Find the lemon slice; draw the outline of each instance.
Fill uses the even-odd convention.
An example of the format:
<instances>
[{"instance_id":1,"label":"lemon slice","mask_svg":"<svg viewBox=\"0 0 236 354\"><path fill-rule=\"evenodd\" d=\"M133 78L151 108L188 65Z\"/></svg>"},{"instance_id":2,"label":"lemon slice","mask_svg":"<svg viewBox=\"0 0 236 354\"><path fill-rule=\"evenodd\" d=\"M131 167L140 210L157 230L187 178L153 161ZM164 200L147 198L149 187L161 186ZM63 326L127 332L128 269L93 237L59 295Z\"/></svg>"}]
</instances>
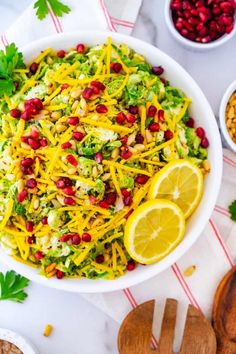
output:
<instances>
[{"instance_id":1,"label":"lemon slice","mask_svg":"<svg viewBox=\"0 0 236 354\"><path fill-rule=\"evenodd\" d=\"M185 230L185 221L184 214L178 206L172 202L160 199L151 200L144 203L135 210L128 219L125 228L124 243L128 252L133 259L143 264L148 264L156 262L167 256L178 244L182 240Z\"/></svg>"},{"instance_id":2,"label":"lemon slice","mask_svg":"<svg viewBox=\"0 0 236 354\"><path fill-rule=\"evenodd\" d=\"M195 165L189 161L183 159L181 160L176 160L169 163L163 168L159 171L153 179L149 190L148 199L161 198L167 199L172 201L178 205L184 213L186 219L191 215L198 205L201 199L203 190L203 175L200 169Z\"/></svg>"}]
</instances>

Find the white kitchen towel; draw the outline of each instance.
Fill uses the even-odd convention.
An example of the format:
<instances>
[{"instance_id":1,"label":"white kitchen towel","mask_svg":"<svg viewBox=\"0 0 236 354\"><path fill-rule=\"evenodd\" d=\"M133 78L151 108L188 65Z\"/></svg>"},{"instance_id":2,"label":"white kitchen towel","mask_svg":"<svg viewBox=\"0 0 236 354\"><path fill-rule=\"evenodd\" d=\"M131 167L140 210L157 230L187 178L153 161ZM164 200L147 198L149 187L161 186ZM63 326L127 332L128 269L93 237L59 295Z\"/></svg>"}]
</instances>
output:
<instances>
[{"instance_id":1,"label":"white kitchen towel","mask_svg":"<svg viewBox=\"0 0 236 354\"><path fill-rule=\"evenodd\" d=\"M84 30L88 29L101 30L119 31L120 33L131 34L135 22L142 2L142 0L63 0L71 9L71 12L60 18L54 15L49 7L49 14L42 22L35 16L34 1L32 3L6 32L1 34L1 40L3 45L13 42L19 47L38 39L53 34L78 30Z\"/></svg>"}]
</instances>

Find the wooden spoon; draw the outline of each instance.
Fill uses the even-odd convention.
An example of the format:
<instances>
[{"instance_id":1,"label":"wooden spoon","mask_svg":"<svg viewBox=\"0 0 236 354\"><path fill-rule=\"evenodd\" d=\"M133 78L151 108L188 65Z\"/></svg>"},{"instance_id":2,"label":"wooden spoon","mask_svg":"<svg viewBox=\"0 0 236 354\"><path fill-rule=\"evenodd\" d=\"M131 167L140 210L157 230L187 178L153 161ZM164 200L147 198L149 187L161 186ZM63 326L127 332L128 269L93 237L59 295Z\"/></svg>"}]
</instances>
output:
<instances>
[{"instance_id":1,"label":"wooden spoon","mask_svg":"<svg viewBox=\"0 0 236 354\"><path fill-rule=\"evenodd\" d=\"M167 299L162 324L160 339L157 349L151 349L152 324L153 320L153 313L155 304L154 300L149 301L142 304L137 307L128 314L121 325L118 336L118 348L120 354L173 354L173 345L176 319L176 315L178 302L173 299ZM181 348L179 354L216 354L216 341L214 332L210 324L200 311L191 305L189 305Z\"/></svg>"},{"instance_id":2,"label":"wooden spoon","mask_svg":"<svg viewBox=\"0 0 236 354\"><path fill-rule=\"evenodd\" d=\"M236 267L233 267L223 278L218 286L215 296L213 306L212 316L213 326L216 334L218 345L217 350L217 354L236 354Z\"/></svg>"}]
</instances>

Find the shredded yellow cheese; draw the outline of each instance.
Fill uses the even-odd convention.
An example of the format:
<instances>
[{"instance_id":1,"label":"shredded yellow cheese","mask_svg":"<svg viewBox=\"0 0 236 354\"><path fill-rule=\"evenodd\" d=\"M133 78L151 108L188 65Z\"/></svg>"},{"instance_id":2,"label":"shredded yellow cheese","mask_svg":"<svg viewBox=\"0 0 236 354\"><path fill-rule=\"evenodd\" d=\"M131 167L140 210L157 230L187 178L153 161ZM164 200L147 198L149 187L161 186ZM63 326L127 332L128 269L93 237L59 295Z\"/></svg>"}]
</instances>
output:
<instances>
[{"instance_id":1,"label":"shredded yellow cheese","mask_svg":"<svg viewBox=\"0 0 236 354\"><path fill-rule=\"evenodd\" d=\"M11 198L9 198L6 204L6 209L5 214L0 224L0 229L3 229L5 225L6 225L8 221L11 216L14 204L14 200Z\"/></svg>"}]
</instances>

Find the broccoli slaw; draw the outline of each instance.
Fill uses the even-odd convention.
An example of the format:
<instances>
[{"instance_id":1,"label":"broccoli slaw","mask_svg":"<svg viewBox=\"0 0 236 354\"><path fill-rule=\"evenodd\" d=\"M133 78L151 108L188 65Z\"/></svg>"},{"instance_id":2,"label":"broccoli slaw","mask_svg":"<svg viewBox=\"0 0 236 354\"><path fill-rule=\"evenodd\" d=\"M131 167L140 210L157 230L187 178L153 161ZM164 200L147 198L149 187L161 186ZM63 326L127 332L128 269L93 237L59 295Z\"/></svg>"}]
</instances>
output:
<instances>
[{"instance_id":1,"label":"broccoli slaw","mask_svg":"<svg viewBox=\"0 0 236 354\"><path fill-rule=\"evenodd\" d=\"M145 199L153 176L172 159L187 158L201 167L207 158L208 141L199 128L195 129L193 120L189 115L188 109L191 101L180 89L172 87L163 76L163 68L153 67L142 56L124 44L116 45L109 37L106 44L90 47L80 44L68 51L44 49L29 67L14 70L13 79L17 86L14 95L0 98L1 119L0 142L0 242L2 247L17 260L40 269L41 274L50 277L80 277L113 279L135 268L136 264L130 257L123 244L124 226L128 217Z\"/></svg>"}]
</instances>

